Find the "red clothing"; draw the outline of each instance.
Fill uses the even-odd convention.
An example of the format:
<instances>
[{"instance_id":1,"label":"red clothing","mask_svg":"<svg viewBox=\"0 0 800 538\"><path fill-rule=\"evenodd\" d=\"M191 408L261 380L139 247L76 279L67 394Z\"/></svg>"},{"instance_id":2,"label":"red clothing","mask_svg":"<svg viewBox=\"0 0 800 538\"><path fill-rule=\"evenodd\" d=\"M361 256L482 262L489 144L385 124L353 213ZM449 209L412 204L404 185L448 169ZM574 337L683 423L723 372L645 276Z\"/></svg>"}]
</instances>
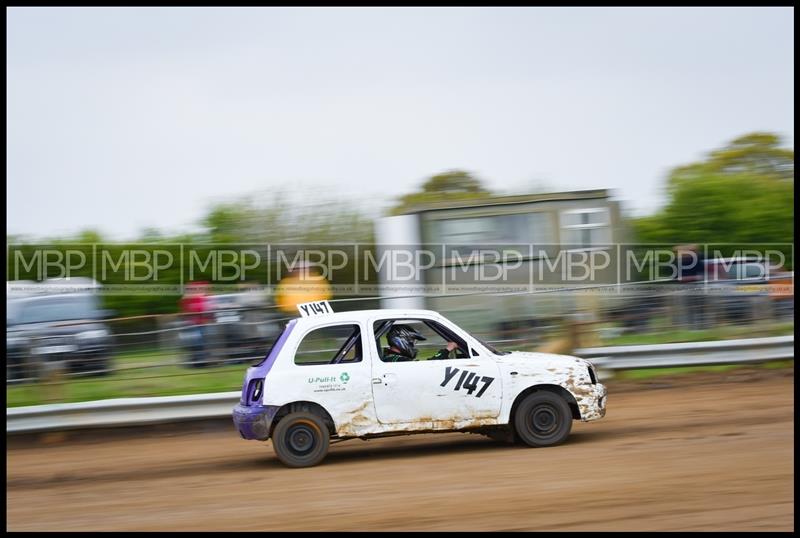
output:
<instances>
[{"instance_id":1,"label":"red clothing","mask_svg":"<svg viewBox=\"0 0 800 538\"><path fill-rule=\"evenodd\" d=\"M190 313L197 313L201 315L187 316L187 317L191 323L200 325L210 322L210 317L206 315L202 315L207 311L208 302L206 296L200 295L195 295L193 296L183 297L181 301L181 305L183 312Z\"/></svg>"}]
</instances>

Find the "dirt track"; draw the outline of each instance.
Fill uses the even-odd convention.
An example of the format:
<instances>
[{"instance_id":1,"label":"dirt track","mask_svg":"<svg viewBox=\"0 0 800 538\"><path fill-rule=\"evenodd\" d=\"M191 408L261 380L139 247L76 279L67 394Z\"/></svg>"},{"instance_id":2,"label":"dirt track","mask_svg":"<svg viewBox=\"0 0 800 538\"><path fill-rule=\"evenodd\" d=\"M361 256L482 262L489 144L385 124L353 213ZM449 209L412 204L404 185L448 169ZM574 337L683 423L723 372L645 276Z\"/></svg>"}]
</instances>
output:
<instances>
[{"instance_id":1,"label":"dirt track","mask_svg":"<svg viewBox=\"0 0 800 538\"><path fill-rule=\"evenodd\" d=\"M607 418L590 424L576 423L566 445L544 449L530 449L499 444L478 435L456 434L423 435L367 441L353 440L335 446L321 467L293 470L280 466L270 446L239 439L233 428L176 434L156 433L137 438L69 438L66 442L10 447L7 453L7 530L540 530L794 530L794 419L793 370L758 371L635 385L611 384Z\"/></svg>"}]
</instances>

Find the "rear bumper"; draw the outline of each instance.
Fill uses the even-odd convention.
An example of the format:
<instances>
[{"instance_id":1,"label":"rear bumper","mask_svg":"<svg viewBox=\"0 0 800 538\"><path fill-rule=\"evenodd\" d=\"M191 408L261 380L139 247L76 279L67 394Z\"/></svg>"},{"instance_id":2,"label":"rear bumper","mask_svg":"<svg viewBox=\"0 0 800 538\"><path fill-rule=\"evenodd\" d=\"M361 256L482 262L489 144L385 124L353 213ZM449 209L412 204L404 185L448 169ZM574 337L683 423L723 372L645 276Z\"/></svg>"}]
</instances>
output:
<instances>
[{"instance_id":1,"label":"rear bumper","mask_svg":"<svg viewBox=\"0 0 800 538\"><path fill-rule=\"evenodd\" d=\"M264 441L268 439L272 422L279 409L277 406L246 406L239 404L233 409L233 421L238 431L243 439Z\"/></svg>"}]
</instances>

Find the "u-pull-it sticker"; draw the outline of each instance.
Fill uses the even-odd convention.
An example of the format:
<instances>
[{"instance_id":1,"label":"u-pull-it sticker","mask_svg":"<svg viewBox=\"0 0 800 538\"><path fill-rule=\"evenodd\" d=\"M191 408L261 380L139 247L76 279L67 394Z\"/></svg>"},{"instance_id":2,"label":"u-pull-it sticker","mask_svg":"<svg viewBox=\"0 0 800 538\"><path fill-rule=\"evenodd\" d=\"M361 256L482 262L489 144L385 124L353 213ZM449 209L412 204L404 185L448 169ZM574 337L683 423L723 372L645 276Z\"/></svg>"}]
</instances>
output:
<instances>
[{"instance_id":1,"label":"u-pull-it sticker","mask_svg":"<svg viewBox=\"0 0 800 538\"><path fill-rule=\"evenodd\" d=\"M319 301L297 304L297 307L302 317L308 317L335 313L327 300L323 301Z\"/></svg>"}]
</instances>

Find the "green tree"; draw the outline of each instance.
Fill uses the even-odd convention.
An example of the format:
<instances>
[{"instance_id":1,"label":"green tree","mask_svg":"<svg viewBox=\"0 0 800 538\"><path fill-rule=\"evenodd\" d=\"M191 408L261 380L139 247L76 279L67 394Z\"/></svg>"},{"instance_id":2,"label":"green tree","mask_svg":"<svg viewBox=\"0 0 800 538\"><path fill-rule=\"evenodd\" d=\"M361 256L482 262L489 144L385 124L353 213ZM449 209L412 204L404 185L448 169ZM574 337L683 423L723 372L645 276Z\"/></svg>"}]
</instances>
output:
<instances>
[{"instance_id":1,"label":"green tree","mask_svg":"<svg viewBox=\"0 0 800 538\"><path fill-rule=\"evenodd\" d=\"M373 236L372 221L348 200L316 199L309 195L300 201L291 202L283 195L278 193L268 201L259 203L246 199L213 205L200 223L208 230L209 240L216 243L256 242L273 243L370 242Z\"/></svg>"},{"instance_id":2,"label":"green tree","mask_svg":"<svg viewBox=\"0 0 800 538\"><path fill-rule=\"evenodd\" d=\"M231 243L239 241L245 241L250 231L254 209L250 203L246 201L241 202L221 203L214 205L200 222L208 231L211 241L217 243Z\"/></svg>"},{"instance_id":3,"label":"green tree","mask_svg":"<svg viewBox=\"0 0 800 538\"><path fill-rule=\"evenodd\" d=\"M670 173L667 183L668 203L655 215L633 220L634 230L639 241L651 243L719 243L755 245L766 243L792 244L794 229L794 171L793 150L780 147L780 136L768 133L754 133L737 138L723 148L710 152L706 160L676 168Z\"/></svg>"},{"instance_id":4,"label":"green tree","mask_svg":"<svg viewBox=\"0 0 800 538\"><path fill-rule=\"evenodd\" d=\"M737 175L755 177L765 177L793 181L794 177L794 154L793 149L782 148L780 136L771 133L755 132L736 138L725 147L711 152L706 160L679 167L672 171L669 180L669 187L678 186L681 181L701 179L710 175Z\"/></svg>"},{"instance_id":5,"label":"green tree","mask_svg":"<svg viewBox=\"0 0 800 538\"><path fill-rule=\"evenodd\" d=\"M84 229L77 234L76 238L77 242L82 243L102 243L105 239L100 231L96 229Z\"/></svg>"},{"instance_id":6,"label":"green tree","mask_svg":"<svg viewBox=\"0 0 800 538\"><path fill-rule=\"evenodd\" d=\"M154 227L145 227L140 231L139 236L139 241L146 243L155 243L160 242L165 240L165 236L162 231Z\"/></svg>"},{"instance_id":7,"label":"green tree","mask_svg":"<svg viewBox=\"0 0 800 538\"><path fill-rule=\"evenodd\" d=\"M490 197L492 193L484 186L480 180L474 177L468 172L461 170L451 170L432 176L421 186L421 190L400 197L398 204L391 208L390 213L394 215L402 214L418 206L438 202L471 199Z\"/></svg>"}]
</instances>

